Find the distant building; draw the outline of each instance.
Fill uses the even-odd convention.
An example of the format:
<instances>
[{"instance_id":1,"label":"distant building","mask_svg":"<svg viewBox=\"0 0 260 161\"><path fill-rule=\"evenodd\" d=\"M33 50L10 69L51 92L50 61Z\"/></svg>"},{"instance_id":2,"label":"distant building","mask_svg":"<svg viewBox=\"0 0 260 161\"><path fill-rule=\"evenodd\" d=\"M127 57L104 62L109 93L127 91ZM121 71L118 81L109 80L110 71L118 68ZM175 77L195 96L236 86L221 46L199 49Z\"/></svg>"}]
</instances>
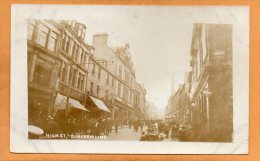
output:
<instances>
[{"instance_id":1,"label":"distant building","mask_svg":"<svg viewBox=\"0 0 260 161\"><path fill-rule=\"evenodd\" d=\"M194 24L192 40L190 53L191 57L190 63L192 68L192 86L190 95L192 99L192 126L199 140L222 142L228 142L232 141L233 125L233 108L232 93L233 89L232 80L232 25L226 24Z\"/></svg>"},{"instance_id":2,"label":"distant building","mask_svg":"<svg viewBox=\"0 0 260 161\"><path fill-rule=\"evenodd\" d=\"M191 73L189 72L187 72L185 76L185 83L181 85L180 85L176 92L172 94L168 100L168 104L166 110L166 116L168 121L172 121L179 124L184 124L188 126L190 126L191 122L190 118L191 116L191 111L189 94L190 90L191 79Z\"/></svg>"},{"instance_id":3,"label":"distant building","mask_svg":"<svg viewBox=\"0 0 260 161\"><path fill-rule=\"evenodd\" d=\"M135 106L135 110L138 115L139 120L140 119L144 119L144 120L148 118L148 110L146 104L146 97L145 99L146 93L146 88L145 90L144 85L140 84L136 82L135 83L135 87L134 85L135 92L135 96L134 100L137 100L133 102L136 102Z\"/></svg>"},{"instance_id":4,"label":"distant building","mask_svg":"<svg viewBox=\"0 0 260 161\"><path fill-rule=\"evenodd\" d=\"M156 120L161 119L161 118L159 114L159 109L157 108L155 104L149 101L147 101L146 104L148 112L147 117L148 120Z\"/></svg>"}]
</instances>

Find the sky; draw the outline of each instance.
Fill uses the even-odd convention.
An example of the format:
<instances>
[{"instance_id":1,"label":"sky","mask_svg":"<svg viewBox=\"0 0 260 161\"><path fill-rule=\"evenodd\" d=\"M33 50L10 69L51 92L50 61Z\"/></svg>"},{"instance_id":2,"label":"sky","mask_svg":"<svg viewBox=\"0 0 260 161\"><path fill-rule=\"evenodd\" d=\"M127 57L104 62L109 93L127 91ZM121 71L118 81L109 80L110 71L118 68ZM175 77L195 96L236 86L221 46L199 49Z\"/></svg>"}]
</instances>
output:
<instances>
[{"instance_id":1,"label":"sky","mask_svg":"<svg viewBox=\"0 0 260 161\"><path fill-rule=\"evenodd\" d=\"M162 111L164 110L171 94L173 72L174 74L174 88L177 89L179 85L184 82L184 73L190 70L189 62L190 60L190 50L193 26L194 23L224 23L233 24L233 40L238 43L233 45L237 47L236 50L242 53L246 42L247 35L248 27L248 16L246 7L216 7L162 6L108 6L79 6L75 9L70 6L63 6L61 12L55 11L55 17L66 19L75 19L87 26L86 35L86 39L87 43L92 44L92 40L93 34L100 33L108 33L108 45L114 47L123 45L129 42L132 59L136 73L136 78L138 82L144 84L147 92L146 99L152 102ZM70 14L63 14L68 11Z\"/></svg>"}]
</instances>

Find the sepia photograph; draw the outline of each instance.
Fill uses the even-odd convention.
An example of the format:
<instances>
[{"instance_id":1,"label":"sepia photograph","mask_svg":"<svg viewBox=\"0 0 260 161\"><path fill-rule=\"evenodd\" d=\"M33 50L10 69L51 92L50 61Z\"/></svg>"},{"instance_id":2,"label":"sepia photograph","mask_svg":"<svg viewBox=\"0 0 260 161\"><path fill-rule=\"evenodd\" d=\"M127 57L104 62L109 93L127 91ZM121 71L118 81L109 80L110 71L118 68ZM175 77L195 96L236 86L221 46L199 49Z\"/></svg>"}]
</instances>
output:
<instances>
[{"instance_id":1,"label":"sepia photograph","mask_svg":"<svg viewBox=\"0 0 260 161\"><path fill-rule=\"evenodd\" d=\"M24 55L22 59L26 69L23 74L24 80L25 101L26 137L27 141L57 141L62 142L66 140L82 142L91 141L98 144L124 141L131 142L137 142L147 144L155 143L159 146L165 143L175 145L186 143L222 143L235 144L239 134L244 139L242 145L247 144L247 133L240 132L241 124L247 123L245 128L248 128L248 103L246 99L248 91L243 99L236 94L247 90L248 86L242 86L243 82L236 80L241 76L248 77L248 35L249 31L248 16L248 7L215 7L129 6L56 6L18 5L15 11L20 14L24 9L32 8L21 21L13 19L13 22L20 22L27 31L22 34L24 38L20 40ZM59 7L65 9L60 12ZM244 102L235 104L239 100ZM18 13L13 16L19 17Z\"/></svg>"},{"instance_id":2,"label":"sepia photograph","mask_svg":"<svg viewBox=\"0 0 260 161\"><path fill-rule=\"evenodd\" d=\"M138 77L136 70L132 57L129 43L122 46L112 47L108 45L109 35L105 33L93 34L92 44L86 42L84 37L88 35L86 24L72 20L35 20L28 20L27 36L28 44L28 111L29 139L95 139L126 140L155 141L200 141L231 142L233 129L232 78L232 24L213 24L195 23L188 28L192 28L191 39L191 45L186 44L182 47L190 48L190 53L185 53L190 66L190 70L186 71L181 75L185 78L174 77L174 73L183 72L181 69L172 70L172 75L167 73L168 78L162 77L166 80L170 80L172 76L172 82L155 82L166 90L167 98L156 98L153 87L147 91L146 85L137 81ZM157 72L151 67L146 70L148 78L143 80L151 87L149 77L160 77L161 73L166 74L163 70ZM166 52L171 52L173 59L178 57L179 53L174 53L174 41ZM162 63L166 66L172 67L171 63L167 64L168 57L162 55L158 64ZM150 65L150 62L143 62L143 66ZM147 95L154 97L146 99ZM159 54L155 52L149 54ZM145 45L144 47L153 48ZM184 82L176 82L182 80Z\"/></svg>"}]
</instances>

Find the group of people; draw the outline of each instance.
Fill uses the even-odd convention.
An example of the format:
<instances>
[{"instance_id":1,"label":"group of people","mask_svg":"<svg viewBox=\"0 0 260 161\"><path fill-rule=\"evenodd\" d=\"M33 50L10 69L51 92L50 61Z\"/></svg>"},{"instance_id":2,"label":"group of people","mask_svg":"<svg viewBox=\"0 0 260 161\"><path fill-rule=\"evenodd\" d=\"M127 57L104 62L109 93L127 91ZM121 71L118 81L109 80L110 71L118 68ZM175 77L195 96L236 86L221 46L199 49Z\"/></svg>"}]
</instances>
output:
<instances>
[{"instance_id":1,"label":"group of people","mask_svg":"<svg viewBox=\"0 0 260 161\"><path fill-rule=\"evenodd\" d=\"M134 131L137 132L138 132L139 127L140 128L142 132L143 127L144 129L145 122L141 120L135 119L137 120L129 120L128 124L130 129L131 128L133 127Z\"/></svg>"},{"instance_id":2,"label":"group of people","mask_svg":"<svg viewBox=\"0 0 260 161\"><path fill-rule=\"evenodd\" d=\"M86 133L90 135L94 136L94 138L98 138L103 135L107 135L107 136L112 132L113 126L115 127L115 131L117 134L118 129L118 125L117 121L112 120L114 119L108 118L94 118L85 122L86 130L85 134Z\"/></svg>"},{"instance_id":3,"label":"group of people","mask_svg":"<svg viewBox=\"0 0 260 161\"><path fill-rule=\"evenodd\" d=\"M143 141L159 141L166 140L185 141L189 141L191 137L191 128L184 124L180 124L173 122L154 121L152 121L145 126L147 126L146 130L142 131L142 134L140 140Z\"/></svg>"},{"instance_id":4,"label":"group of people","mask_svg":"<svg viewBox=\"0 0 260 161\"><path fill-rule=\"evenodd\" d=\"M85 134L93 136L94 138L98 138L105 135L108 136L114 129L116 134L118 132L118 128L120 125L120 121L116 120L111 119L113 118L103 117L97 117L81 119L78 119L74 117L70 117L66 119L68 120L62 119L53 119L49 124L48 129L43 130L47 133L54 133L73 134Z\"/></svg>"},{"instance_id":5,"label":"group of people","mask_svg":"<svg viewBox=\"0 0 260 161\"><path fill-rule=\"evenodd\" d=\"M170 140L187 141L190 140L191 134L191 129L188 125L184 124L180 124L175 122L160 122L158 126L159 133L163 133L162 132L167 136L165 137Z\"/></svg>"}]
</instances>

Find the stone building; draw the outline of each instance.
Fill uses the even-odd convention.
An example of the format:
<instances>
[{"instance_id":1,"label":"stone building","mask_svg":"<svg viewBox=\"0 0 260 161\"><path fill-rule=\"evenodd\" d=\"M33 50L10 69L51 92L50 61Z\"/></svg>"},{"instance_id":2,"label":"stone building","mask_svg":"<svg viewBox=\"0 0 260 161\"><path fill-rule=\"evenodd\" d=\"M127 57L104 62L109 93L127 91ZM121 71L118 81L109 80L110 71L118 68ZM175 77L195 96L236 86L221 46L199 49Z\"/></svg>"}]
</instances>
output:
<instances>
[{"instance_id":1,"label":"stone building","mask_svg":"<svg viewBox=\"0 0 260 161\"><path fill-rule=\"evenodd\" d=\"M28 20L28 30L27 35L28 45L28 81L29 105L28 109L29 113L29 124L33 124L45 129L51 119L58 117L60 122L65 123L70 119L75 119L82 122L88 117L109 117L115 119L120 119L123 123L127 124L129 119L138 118L141 108L144 107L145 97L145 88L136 82L135 75L128 44L122 47L112 48L107 45L107 34L95 35L93 39L93 46L86 43L85 38L86 26L76 21L68 21L62 20L58 21L48 20Z\"/></svg>"},{"instance_id":2,"label":"stone building","mask_svg":"<svg viewBox=\"0 0 260 161\"><path fill-rule=\"evenodd\" d=\"M194 24L192 40L190 53L191 57L190 63L192 68L192 83L190 95L192 99L192 127L196 135L198 140L203 141L226 142L232 141L233 125L233 108L232 93L233 89L232 80L232 25L226 24Z\"/></svg>"},{"instance_id":3,"label":"stone building","mask_svg":"<svg viewBox=\"0 0 260 161\"><path fill-rule=\"evenodd\" d=\"M114 76L112 80L114 84L114 110L113 110L115 118L120 119L125 125L131 119L133 119L138 116L138 109L140 112L140 105L144 99L145 92L143 89L139 90L140 88L136 83L135 72L131 58L131 55L129 49L129 43L121 47L110 47L108 44L108 34L103 33L101 34L97 34L93 36L93 46L95 49L95 55L96 59L101 60L108 62L107 68ZM141 103L139 99L142 99Z\"/></svg>"},{"instance_id":4,"label":"stone building","mask_svg":"<svg viewBox=\"0 0 260 161\"><path fill-rule=\"evenodd\" d=\"M80 111L79 113L87 111L82 104L84 100L86 89L88 61L94 48L84 42L86 26L75 21L63 21L41 20L28 20L27 27L28 66L28 98L29 124L33 124L42 127L47 126L46 122L55 115L59 109L63 109L67 112L63 112L65 116L72 111Z\"/></svg>"}]
</instances>

